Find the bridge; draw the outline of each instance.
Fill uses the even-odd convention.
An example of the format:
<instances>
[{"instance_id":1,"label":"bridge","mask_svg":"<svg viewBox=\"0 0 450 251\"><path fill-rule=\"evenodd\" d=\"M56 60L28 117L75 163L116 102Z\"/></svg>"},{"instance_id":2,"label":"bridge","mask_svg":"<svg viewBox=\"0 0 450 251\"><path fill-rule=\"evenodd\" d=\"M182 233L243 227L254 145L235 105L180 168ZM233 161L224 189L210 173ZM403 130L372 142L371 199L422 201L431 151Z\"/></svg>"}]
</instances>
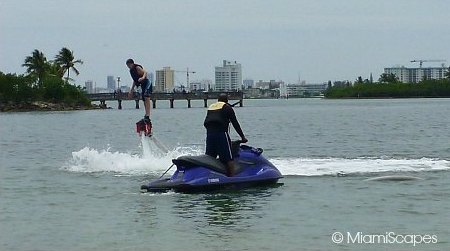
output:
<instances>
[{"instance_id":1,"label":"bridge","mask_svg":"<svg viewBox=\"0 0 450 251\"><path fill-rule=\"evenodd\" d=\"M152 93L150 99L151 99L153 108L157 108L157 100L168 100L170 103L170 108L174 108L174 100L187 100L187 107L191 109L191 100L203 100L205 109L207 106L207 101L210 99L217 99L220 93L227 93L229 100L237 100L241 108L243 105L243 92L185 92L187 93L179 92L174 93ZM122 100L135 100L136 104L136 109L139 109L139 102L141 98L141 93L135 92L131 98L128 97L128 93L118 92L113 93L99 93L87 94L87 97L92 101L100 101L100 106L106 108L106 101L118 101L118 109L122 109Z\"/></svg>"}]
</instances>

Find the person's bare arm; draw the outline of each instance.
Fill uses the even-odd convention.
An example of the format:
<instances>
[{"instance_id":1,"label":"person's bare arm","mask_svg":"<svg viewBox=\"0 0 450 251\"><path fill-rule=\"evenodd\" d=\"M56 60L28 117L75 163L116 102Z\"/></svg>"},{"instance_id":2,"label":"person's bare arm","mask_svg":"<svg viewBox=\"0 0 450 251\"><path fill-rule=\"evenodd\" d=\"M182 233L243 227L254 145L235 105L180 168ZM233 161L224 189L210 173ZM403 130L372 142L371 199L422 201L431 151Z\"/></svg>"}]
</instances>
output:
<instances>
[{"instance_id":1,"label":"person's bare arm","mask_svg":"<svg viewBox=\"0 0 450 251\"><path fill-rule=\"evenodd\" d=\"M140 79L137 80L140 82L147 78L147 71L146 71L142 68L138 66L137 68L136 66L136 69L139 75L143 77L138 78Z\"/></svg>"},{"instance_id":2,"label":"person's bare arm","mask_svg":"<svg viewBox=\"0 0 450 251\"><path fill-rule=\"evenodd\" d=\"M135 85L135 83L134 80L131 88L128 94L128 97L131 99L133 96Z\"/></svg>"}]
</instances>

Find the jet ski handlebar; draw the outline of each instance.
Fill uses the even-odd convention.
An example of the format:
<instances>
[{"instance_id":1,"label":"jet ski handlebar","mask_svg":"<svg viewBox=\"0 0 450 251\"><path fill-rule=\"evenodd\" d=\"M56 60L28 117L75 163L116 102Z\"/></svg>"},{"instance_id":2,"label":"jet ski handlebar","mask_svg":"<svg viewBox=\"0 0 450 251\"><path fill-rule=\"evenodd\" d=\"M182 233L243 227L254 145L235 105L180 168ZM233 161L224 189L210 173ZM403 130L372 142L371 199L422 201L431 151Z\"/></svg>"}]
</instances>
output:
<instances>
[{"instance_id":1,"label":"jet ski handlebar","mask_svg":"<svg viewBox=\"0 0 450 251\"><path fill-rule=\"evenodd\" d=\"M236 145L234 144L239 145L245 143L247 143L247 141L239 140L235 140L231 142L233 143L231 144Z\"/></svg>"}]
</instances>

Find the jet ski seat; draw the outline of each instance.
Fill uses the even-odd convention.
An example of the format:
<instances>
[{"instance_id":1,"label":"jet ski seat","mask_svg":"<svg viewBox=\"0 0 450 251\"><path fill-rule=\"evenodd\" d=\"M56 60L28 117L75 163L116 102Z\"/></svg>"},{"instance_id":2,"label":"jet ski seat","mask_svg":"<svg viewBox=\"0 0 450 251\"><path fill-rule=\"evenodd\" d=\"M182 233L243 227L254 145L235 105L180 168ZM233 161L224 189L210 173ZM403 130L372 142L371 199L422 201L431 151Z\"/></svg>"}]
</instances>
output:
<instances>
[{"instance_id":1,"label":"jet ski seat","mask_svg":"<svg viewBox=\"0 0 450 251\"><path fill-rule=\"evenodd\" d=\"M173 163L178 166L183 166L188 168L191 167L195 167L199 166L204 167L209 169L226 175L227 174L227 170L226 165L222 163L219 159L214 158L208 155L201 155L197 156L182 156L172 160ZM237 162L239 161L235 161L235 169L236 167L235 174L236 174L240 173L243 169L243 167Z\"/></svg>"},{"instance_id":2,"label":"jet ski seat","mask_svg":"<svg viewBox=\"0 0 450 251\"><path fill-rule=\"evenodd\" d=\"M200 166L205 167L214 171L226 174L227 172L226 166L221 162L219 160L208 155L200 155L198 156L182 156L172 160L173 163L178 166L183 166L188 168L191 167Z\"/></svg>"}]
</instances>

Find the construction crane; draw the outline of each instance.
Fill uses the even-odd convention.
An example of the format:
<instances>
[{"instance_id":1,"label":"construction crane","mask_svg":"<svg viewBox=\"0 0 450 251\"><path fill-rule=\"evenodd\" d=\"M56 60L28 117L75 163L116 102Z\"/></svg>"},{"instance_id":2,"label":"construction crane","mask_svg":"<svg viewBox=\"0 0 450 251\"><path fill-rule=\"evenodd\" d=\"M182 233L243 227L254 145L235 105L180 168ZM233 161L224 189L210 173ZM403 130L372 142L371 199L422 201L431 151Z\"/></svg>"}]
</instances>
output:
<instances>
[{"instance_id":1,"label":"construction crane","mask_svg":"<svg viewBox=\"0 0 450 251\"><path fill-rule=\"evenodd\" d=\"M446 60L436 59L425 60L421 59L414 59L416 60L412 60L409 62L416 63L414 62L419 62L420 68L422 68L423 61L424 62L446 62Z\"/></svg>"},{"instance_id":2,"label":"construction crane","mask_svg":"<svg viewBox=\"0 0 450 251\"><path fill-rule=\"evenodd\" d=\"M193 71L189 71L189 68L185 69L187 70L174 70L174 72L179 72L186 73L186 87L189 88L189 76L190 74L194 74L197 72Z\"/></svg>"}]
</instances>

